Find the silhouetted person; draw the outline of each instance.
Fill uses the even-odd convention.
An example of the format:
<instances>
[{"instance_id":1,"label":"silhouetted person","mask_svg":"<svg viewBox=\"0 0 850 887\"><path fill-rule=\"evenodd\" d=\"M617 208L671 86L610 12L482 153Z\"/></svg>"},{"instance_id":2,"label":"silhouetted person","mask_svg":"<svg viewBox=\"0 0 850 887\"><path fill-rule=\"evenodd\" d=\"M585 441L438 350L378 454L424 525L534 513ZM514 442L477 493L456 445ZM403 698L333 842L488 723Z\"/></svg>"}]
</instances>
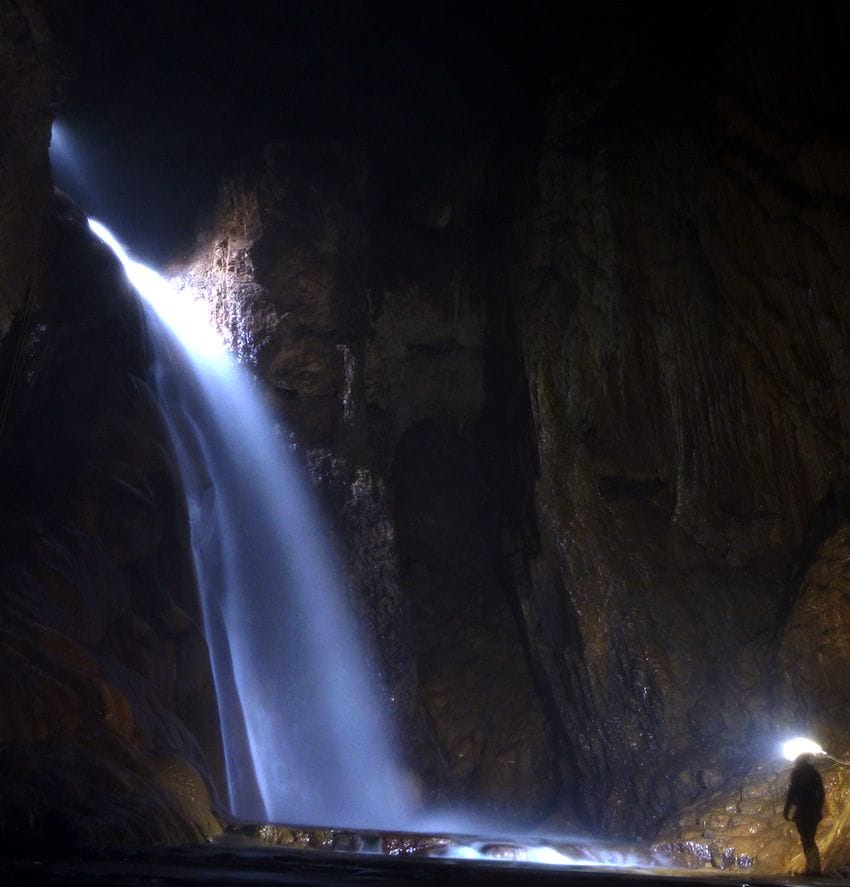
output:
<instances>
[{"instance_id":1,"label":"silhouetted person","mask_svg":"<svg viewBox=\"0 0 850 887\"><path fill-rule=\"evenodd\" d=\"M822 778L812 762L813 758L812 754L802 754L796 758L790 777L790 783L783 813L784 818L793 820L798 830L806 863L806 875L820 875L821 871L819 850L815 842L815 837L818 825L822 817L825 792ZM789 818L789 813L793 808L793 813Z\"/></svg>"}]
</instances>

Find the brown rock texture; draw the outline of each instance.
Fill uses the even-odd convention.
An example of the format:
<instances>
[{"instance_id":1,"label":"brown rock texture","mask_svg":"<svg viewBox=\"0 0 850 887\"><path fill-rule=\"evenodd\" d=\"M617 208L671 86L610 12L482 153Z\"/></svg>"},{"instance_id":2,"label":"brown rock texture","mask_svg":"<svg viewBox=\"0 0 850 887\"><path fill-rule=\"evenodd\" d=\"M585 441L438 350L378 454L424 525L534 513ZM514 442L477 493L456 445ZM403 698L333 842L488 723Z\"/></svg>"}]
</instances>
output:
<instances>
[{"instance_id":1,"label":"brown rock texture","mask_svg":"<svg viewBox=\"0 0 850 887\"><path fill-rule=\"evenodd\" d=\"M761 765L739 779L732 779L720 790L699 802L681 809L673 821L666 823L660 833L665 836L653 844L652 850L673 865L691 869L751 870L754 875L781 872L805 873L806 864L796 826L782 817L792 764L781 765ZM826 798L823 818L819 823L815 838L823 874L846 878L848 854L846 834L850 781L846 768L833 762L820 759L816 765L823 778Z\"/></svg>"},{"instance_id":2,"label":"brown rock texture","mask_svg":"<svg viewBox=\"0 0 850 887\"><path fill-rule=\"evenodd\" d=\"M489 268L478 269L473 255L456 262L466 240L477 236L472 222L451 235L444 229L453 209L445 203L423 221L416 194L406 196L405 207L372 192L362 162L339 145L271 146L222 187L208 245L178 279L208 296L211 315L236 354L268 379L283 417L337 523L355 607L363 616L382 661L386 698L397 713L415 782L428 802L450 801L511 816L539 819L554 809L561 777L555 738L536 693L499 567L493 564L485 484L476 449L475 423L484 403L485 289ZM446 175L459 182L468 170L451 169Z\"/></svg>"},{"instance_id":3,"label":"brown rock texture","mask_svg":"<svg viewBox=\"0 0 850 887\"><path fill-rule=\"evenodd\" d=\"M541 467L534 498L541 525L541 552L533 558L529 611L547 614L532 642L568 716L587 786L606 795L601 818L615 829L634 827L638 809L659 813L681 803L701 782L700 772L750 761L774 731L795 723L841 731L843 700L827 692L826 656L835 674L848 641L833 619L836 643L826 654L811 622L814 585L842 586L835 540L799 597L794 572L816 526L837 516L824 505L842 489L847 470L845 422L847 221L842 173L847 149L780 120L790 106L757 112L733 80L723 89L705 91L697 107L670 106L619 122L614 139L600 115L577 126L569 93L555 96L542 146L535 194L514 229L516 307ZM778 646L784 651L787 680L807 701L782 710L770 706L779 681L772 667ZM578 648L580 668L562 650ZM819 621L831 609L819 598Z\"/></svg>"},{"instance_id":4,"label":"brown rock texture","mask_svg":"<svg viewBox=\"0 0 850 887\"><path fill-rule=\"evenodd\" d=\"M845 756L850 747L848 743L848 654L848 560L850 541L846 524L842 523L820 545L799 586L794 606L787 623L779 651L778 664L782 679L780 700L786 710L812 729L826 748L836 755Z\"/></svg>"}]
</instances>

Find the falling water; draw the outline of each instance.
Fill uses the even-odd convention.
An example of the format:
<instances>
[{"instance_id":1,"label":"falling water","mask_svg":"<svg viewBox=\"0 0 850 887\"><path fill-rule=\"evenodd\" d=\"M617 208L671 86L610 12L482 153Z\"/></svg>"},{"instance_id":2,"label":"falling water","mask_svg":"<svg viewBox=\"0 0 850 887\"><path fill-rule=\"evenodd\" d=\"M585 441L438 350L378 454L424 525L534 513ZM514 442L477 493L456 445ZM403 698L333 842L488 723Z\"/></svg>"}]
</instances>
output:
<instances>
[{"instance_id":1,"label":"falling water","mask_svg":"<svg viewBox=\"0 0 850 887\"><path fill-rule=\"evenodd\" d=\"M131 280L162 321L151 316L155 382L178 457L189 504L192 543L222 724L231 813L246 819L370 828L397 827L408 819L408 804L390 738L391 731L376 688L377 678L355 628L332 551L300 468L253 380L230 358L208 325L202 304L185 305L165 279L131 259L104 226L90 221L91 229L115 252Z\"/></svg>"}]
</instances>

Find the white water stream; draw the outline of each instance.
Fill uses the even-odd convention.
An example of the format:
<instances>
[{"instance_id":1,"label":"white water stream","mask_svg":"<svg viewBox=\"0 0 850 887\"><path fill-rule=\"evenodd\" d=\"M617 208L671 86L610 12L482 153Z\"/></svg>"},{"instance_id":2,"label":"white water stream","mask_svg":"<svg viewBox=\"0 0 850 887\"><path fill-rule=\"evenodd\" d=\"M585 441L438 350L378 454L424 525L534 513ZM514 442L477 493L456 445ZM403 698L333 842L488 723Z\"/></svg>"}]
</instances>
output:
<instances>
[{"instance_id":1,"label":"white water stream","mask_svg":"<svg viewBox=\"0 0 850 887\"><path fill-rule=\"evenodd\" d=\"M91 220L90 227L115 253L135 286L156 313L148 322L157 392L173 438L189 503L192 544L222 724L231 813L250 820L371 828L397 828L408 821L411 813L391 739L391 727L376 688L378 681L348 604L331 545L309 490L304 470L287 448L278 419L271 415L256 384L229 356L208 324L204 304L185 299L161 276L132 259L104 226Z\"/></svg>"}]
</instances>

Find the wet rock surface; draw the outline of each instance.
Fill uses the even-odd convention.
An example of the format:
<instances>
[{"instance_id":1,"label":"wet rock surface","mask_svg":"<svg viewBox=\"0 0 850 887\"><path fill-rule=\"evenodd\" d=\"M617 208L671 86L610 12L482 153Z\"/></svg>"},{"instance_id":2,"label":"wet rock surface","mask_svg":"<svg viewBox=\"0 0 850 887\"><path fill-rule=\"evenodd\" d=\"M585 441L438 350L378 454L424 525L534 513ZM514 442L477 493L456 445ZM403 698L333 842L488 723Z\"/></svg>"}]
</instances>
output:
<instances>
[{"instance_id":1,"label":"wet rock surface","mask_svg":"<svg viewBox=\"0 0 850 887\"><path fill-rule=\"evenodd\" d=\"M784 631L778 657L780 688L778 698L790 723L796 717L799 721L810 725L826 748L842 759L846 759L850 749L848 740L847 683L849 647L847 640L847 573L850 550L850 531L840 516L839 523L815 551L798 587L795 601Z\"/></svg>"},{"instance_id":2,"label":"wet rock surface","mask_svg":"<svg viewBox=\"0 0 850 887\"><path fill-rule=\"evenodd\" d=\"M806 871L806 863L796 827L783 816L792 764L761 765L737 779L728 779L723 786L708 797L679 811L674 819L662 826L660 839L653 843L653 850L670 861L674 866L695 869L744 870L759 874L786 872L801 874ZM823 818L819 823L816 838L823 875L842 878L847 877L848 841L846 830L850 796L850 776L842 765L820 760L816 765L823 778L826 795Z\"/></svg>"}]
</instances>

